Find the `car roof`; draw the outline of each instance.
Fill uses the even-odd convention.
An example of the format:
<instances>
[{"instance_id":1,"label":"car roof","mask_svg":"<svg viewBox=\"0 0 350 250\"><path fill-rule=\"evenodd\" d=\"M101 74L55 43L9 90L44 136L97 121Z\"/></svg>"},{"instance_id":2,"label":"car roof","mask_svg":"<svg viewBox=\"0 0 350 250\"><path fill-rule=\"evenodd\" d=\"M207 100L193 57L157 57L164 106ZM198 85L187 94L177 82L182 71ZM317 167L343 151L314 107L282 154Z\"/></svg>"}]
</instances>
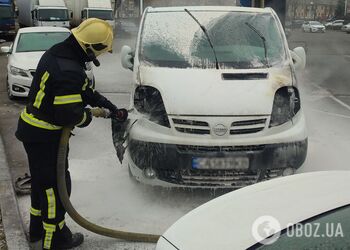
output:
<instances>
[{"instance_id":1,"label":"car roof","mask_svg":"<svg viewBox=\"0 0 350 250\"><path fill-rule=\"evenodd\" d=\"M271 13L272 8L258 8L246 7L226 6L181 6L183 7L178 6L176 7L157 7L155 8L151 7L147 8L147 12L151 13L154 12L171 12L184 11L185 8L189 10L190 11L236 11L241 12L262 13Z\"/></svg>"},{"instance_id":2,"label":"car roof","mask_svg":"<svg viewBox=\"0 0 350 250\"><path fill-rule=\"evenodd\" d=\"M253 185L231 192L206 203L187 214L172 225L163 235L170 242L180 249L218 249L223 250L230 249L245 249L254 245L257 243L252 234L252 226L255 220L261 216L267 215L275 217L281 225L281 229L284 229L292 223L294 224L339 207L350 204L350 197L348 193L350 188L350 171L325 171L323 172L318 172L299 174L263 182Z\"/></svg>"},{"instance_id":3,"label":"car roof","mask_svg":"<svg viewBox=\"0 0 350 250\"><path fill-rule=\"evenodd\" d=\"M41 26L40 26L38 27L32 27L20 28L18 31L18 33L26 33L43 32L70 32L70 30L68 28L60 27Z\"/></svg>"}]
</instances>

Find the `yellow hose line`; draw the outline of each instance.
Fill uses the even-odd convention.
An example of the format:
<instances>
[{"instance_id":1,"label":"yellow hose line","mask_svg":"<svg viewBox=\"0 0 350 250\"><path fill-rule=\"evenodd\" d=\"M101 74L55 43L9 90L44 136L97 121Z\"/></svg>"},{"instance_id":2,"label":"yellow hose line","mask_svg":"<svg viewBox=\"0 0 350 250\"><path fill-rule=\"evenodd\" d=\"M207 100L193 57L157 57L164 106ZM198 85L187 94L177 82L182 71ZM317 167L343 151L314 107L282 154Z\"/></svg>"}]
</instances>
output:
<instances>
[{"instance_id":1,"label":"yellow hose line","mask_svg":"<svg viewBox=\"0 0 350 250\"><path fill-rule=\"evenodd\" d=\"M156 235L140 233L132 232L128 232L106 228L95 224L87 220L80 215L71 204L67 190L66 186L65 173L65 164L66 160L67 146L69 141L70 135L72 128L64 127L61 135L58 153L57 160L57 178L59 195L64 207L71 218L78 224L84 228L88 230L97 234L109 237L131 241L139 242L156 243L160 236Z\"/></svg>"}]
</instances>

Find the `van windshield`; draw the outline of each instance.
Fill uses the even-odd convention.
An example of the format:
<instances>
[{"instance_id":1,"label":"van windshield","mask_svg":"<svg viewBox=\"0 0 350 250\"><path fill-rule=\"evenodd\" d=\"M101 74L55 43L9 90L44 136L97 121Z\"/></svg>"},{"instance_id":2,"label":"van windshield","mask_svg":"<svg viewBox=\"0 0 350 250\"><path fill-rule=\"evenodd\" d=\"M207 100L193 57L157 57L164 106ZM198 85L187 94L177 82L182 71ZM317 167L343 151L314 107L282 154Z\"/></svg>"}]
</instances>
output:
<instances>
[{"instance_id":1,"label":"van windshield","mask_svg":"<svg viewBox=\"0 0 350 250\"><path fill-rule=\"evenodd\" d=\"M38 13L38 19L41 21L65 21L69 20L68 11L67 9L40 9Z\"/></svg>"},{"instance_id":2,"label":"van windshield","mask_svg":"<svg viewBox=\"0 0 350 250\"><path fill-rule=\"evenodd\" d=\"M210 12L206 11L192 11L192 13L207 30L216 52L220 68L235 68L239 69L248 68L262 68L266 67L266 63L264 43L262 37L249 26L253 26L266 40L267 58L269 65L274 65L285 61L285 54L284 45L281 33L274 18L271 14L259 13L232 12L214 11ZM168 12L148 13L145 19L142 34L142 38L140 50L140 58L142 62L161 67L187 68L191 67L200 68L215 68L215 55L204 33L197 23L184 11L178 12Z\"/></svg>"},{"instance_id":3,"label":"van windshield","mask_svg":"<svg viewBox=\"0 0 350 250\"><path fill-rule=\"evenodd\" d=\"M113 14L112 10L94 10L90 9L89 12L89 18L98 18L104 20L113 20Z\"/></svg>"}]
</instances>

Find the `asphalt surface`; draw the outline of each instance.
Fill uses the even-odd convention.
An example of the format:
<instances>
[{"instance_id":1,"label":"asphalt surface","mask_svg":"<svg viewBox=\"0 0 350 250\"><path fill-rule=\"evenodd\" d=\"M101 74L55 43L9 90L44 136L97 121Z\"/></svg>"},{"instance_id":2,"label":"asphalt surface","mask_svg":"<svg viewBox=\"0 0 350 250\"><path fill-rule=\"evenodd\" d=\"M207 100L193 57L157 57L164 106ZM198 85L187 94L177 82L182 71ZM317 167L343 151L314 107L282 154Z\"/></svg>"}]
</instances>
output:
<instances>
[{"instance_id":1,"label":"asphalt surface","mask_svg":"<svg viewBox=\"0 0 350 250\"><path fill-rule=\"evenodd\" d=\"M350 35L342 32L334 31L328 31L324 34L318 33L319 34L303 33L299 31L294 31L290 38L290 45L292 48L300 45L307 45L307 68L306 73L309 78L311 78L313 83L323 88L328 90L337 98L347 105L350 105L350 81L348 80L350 75L349 67L350 55ZM3 138L9 165L13 180L27 172L28 170L26 155L20 142L15 138L14 134L19 113L23 108L26 101L22 99L12 101L8 100L6 90L6 67L7 59L5 55L0 55L0 133ZM108 85L102 88L102 92L126 92L127 88L122 88ZM131 74L120 78L120 84L126 84L127 80ZM120 46L123 42L130 43L130 39L119 43L115 51L120 50Z\"/></svg>"},{"instance_id":2,"label":"asphalt surface","mask_svg":"<svg viewBox=\"0 0 350 250\"><path fill-rule=\"evenodd\" d=\"M302 47L306 45L307 51L307 63L306 70L312 81L319 86L331 92L336 97L350 106L350 34L344 33L346 32L328 30L324 33L305 33L295 29L289 39L291 48L302 45Z\"/></svg>"}]
</instances>

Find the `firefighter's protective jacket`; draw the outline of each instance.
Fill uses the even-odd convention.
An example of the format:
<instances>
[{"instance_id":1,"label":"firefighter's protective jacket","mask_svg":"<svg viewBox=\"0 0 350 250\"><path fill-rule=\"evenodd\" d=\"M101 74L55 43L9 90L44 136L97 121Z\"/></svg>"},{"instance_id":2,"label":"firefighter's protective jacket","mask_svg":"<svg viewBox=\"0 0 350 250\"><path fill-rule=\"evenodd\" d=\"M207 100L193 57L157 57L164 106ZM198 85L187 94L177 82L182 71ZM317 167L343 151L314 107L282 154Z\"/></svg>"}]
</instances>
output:
<instances>
[{"instance_id":1,"label":"firefighter's protective jacket","mask_svg":"<svg viewBox=\"0 0 350 250\"><path fill-rule=\"evenodd\" d=\"M87 106L107 108L113 112L117 112L117 107L103 96L94 90L85 72L85 63L89 60L85 53L72 35L65 41L54 46L43 55L38 65L29 94L28 100L28 104L21 114L19 119L16 137L23 142L47 142L59 140L63 126L77 126L82 127L86 126L90 123L92 118L89 109L85 108Z\"/></svg>"}]
</instances>

